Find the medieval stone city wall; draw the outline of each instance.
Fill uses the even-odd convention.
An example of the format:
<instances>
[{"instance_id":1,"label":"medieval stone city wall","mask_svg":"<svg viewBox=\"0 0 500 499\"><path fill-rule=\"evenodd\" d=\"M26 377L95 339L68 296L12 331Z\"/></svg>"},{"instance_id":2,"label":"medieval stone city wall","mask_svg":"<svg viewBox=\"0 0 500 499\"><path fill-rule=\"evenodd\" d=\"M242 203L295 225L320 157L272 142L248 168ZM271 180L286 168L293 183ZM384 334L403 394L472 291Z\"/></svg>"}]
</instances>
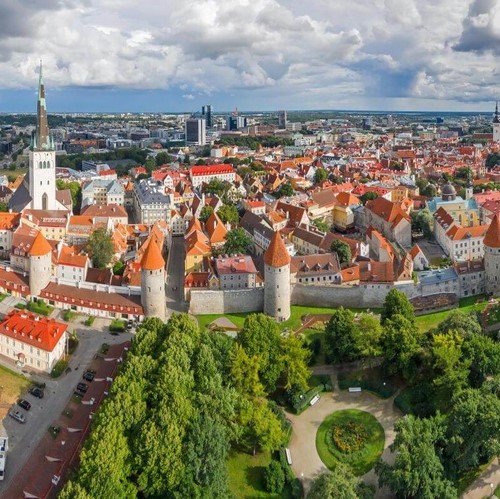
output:
<instances>
[{"instance_id":1,"label":"medieval stone city wall","mask_svg":"<svg viewBox=\"0 0 500 499\"><path fill-rule=\"evenodd\" d=\"M190 313L197 315L200 314L218 314L231 313L254 312L262 312L264 305L264 288L255 288L247 290L235 290L223 291L217 290L213 291L205 290L191 290L190 310Z\"/></svg>"}]
</instances>

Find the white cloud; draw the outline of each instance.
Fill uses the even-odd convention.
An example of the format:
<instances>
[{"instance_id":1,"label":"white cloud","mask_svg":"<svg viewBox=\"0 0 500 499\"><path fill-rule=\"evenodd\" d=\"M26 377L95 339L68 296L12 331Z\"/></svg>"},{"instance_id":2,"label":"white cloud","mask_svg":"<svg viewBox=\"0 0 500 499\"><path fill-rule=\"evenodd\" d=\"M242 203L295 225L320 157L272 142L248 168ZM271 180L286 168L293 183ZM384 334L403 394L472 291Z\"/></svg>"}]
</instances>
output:
<instances>
[{"instance_id":1,"label":"white cloud","mask_svg":"<svg viewBox=\"0 0 500 499\"><path fill-rule=\"evenodd\" d=\"M468 50L472 34L487 33L491 40L496 40L495 21L499 15L499 0L407 0L377 0L356 3L346 0L191 0L142 1L130 0L32 0L30 8L5 0L0 0L0 88L33 87L39 57L43 58L47 83L54 86L122 87L144 89L181 88L185 99L218 92L251 91L270 100L287 96L298 107L323 107L354 99L404 98L472 101L493 98L497 91L499 58L486 45ZM460 41L463 51L455 50Z\"/></svg>"}]
</instances>

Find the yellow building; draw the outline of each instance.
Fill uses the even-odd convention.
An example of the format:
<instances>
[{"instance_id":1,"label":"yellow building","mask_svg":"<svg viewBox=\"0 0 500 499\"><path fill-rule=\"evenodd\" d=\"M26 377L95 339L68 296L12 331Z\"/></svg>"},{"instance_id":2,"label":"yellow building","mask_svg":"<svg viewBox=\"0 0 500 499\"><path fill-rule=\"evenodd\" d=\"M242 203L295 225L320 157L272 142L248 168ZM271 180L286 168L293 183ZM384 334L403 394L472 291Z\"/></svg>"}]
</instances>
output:
<instances>
[{"instance_id":1,"label":"yellow building","mask_svg":"<svg viewBox=\"0 0 500 499\"><path fill-rule=\"evenodd\" d=\"M441 197L436 197L427 202L427 206L433 215L440 208L442 208L459 224L465 227L470 226L475 226L480 225L480 218L479 209L475 199L472 196L472 189L467 189L467 195L465 200L461 197L456 195L456 189L449 183L443 187Z\"/></svg>"}]
</instances>

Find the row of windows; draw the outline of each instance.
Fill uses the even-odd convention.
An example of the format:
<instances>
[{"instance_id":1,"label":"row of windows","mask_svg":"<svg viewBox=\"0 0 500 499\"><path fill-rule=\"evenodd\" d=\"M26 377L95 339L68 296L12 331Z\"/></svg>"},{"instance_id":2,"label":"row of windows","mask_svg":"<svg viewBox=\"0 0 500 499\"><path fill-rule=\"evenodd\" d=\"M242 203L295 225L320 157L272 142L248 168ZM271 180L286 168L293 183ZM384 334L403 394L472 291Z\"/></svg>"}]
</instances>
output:
<instances>
[{"instance_id":1,"label":"row of windows","mask_svg":"<svg viewBox=\"0 0 500 499\"><path fill-rule=\"evenodd\" d=\"M13 348L14 347L16 347L16 341L12 339L12 340L9 339L8 337L5 337L5 342L8 346L10 343L10 341L12 341ZM24 351L25 344L23 342L19 342L20 349ZM34 348L35 347L31 346L29 348L30 353L34 353ZM40 355L40 349L36 347L36 351L37 355Z\"/></svg>"},{"instance_id":2,"label":"row of windows","mask_svg":"<svg viewBox=\"0 0 500 499\"><path fill-rule=\"evenodd\" d=\"M39 163L39 167L40 169L44 169L51 168L51 162L49 161L40 161Z\"/></svg>"}]
</instances>

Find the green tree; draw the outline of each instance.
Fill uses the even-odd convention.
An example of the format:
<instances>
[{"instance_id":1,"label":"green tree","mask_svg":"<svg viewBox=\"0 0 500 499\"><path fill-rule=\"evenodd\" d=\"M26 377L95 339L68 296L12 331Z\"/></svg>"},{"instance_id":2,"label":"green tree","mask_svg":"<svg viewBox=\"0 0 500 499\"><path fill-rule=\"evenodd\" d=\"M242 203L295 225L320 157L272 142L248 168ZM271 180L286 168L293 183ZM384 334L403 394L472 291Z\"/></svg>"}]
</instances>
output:
<instances>
[{"instance_id":1,"label":"green tree","mask_svg":"<svg viewBox=\"0 0 500 499\"><path fill-rule=\"evenodd\" d=\"M58 496L61 499L92 499L92 497L81 485L70 480L66 484L63 489Z\"/></svg>"},{"instance_id":2,"label":"green tree","mask_svg":"<svg viewBox=\"0 0 500 499\"><path fill-rule=\"evenodd\" d=\"M482 334L482 329L476 315L472 313L470 314L464 312L459 309L453 309L447 316L445 320L438 325L438 332L445 333L451 330L456 331L464 338L469 336L480 335Z\"/></svg>"},{"instance_id":3,"label":"green tree","mask_svg":"<svg viewBox=\"0 0 500 499\"><path fill-rule=\"evenodd\" d=\"M456 395L453 400L453 405L448 417L447 431L446 462L454 476L488 461L500 453L500 442L498 438L500 434L500 399L495 393L489 393L485 390L473 389L466 389Z\"/></svg>"},{"instance_id":4,"label":"green tree","mask_svg":"<svg viewBox=\"0 0 500 499\"><path fill-rule=\"evenodd\" d=\"M118 260L113 266L113 274L116 275L123 275L124 272L126 267L124 263L122 261Z\"/></svg>"},{"instance_id":5,"label":"green tree","mask_svg":"<svg viewBox=\"0 0 500 499\"><path fill-rule=\"evenodd\" d=\"M239 223L239 215L236 206L232 205L225 204L218 210L217 214L223 223L229 223L235 225Z\"/></svg>"},{"instance_id":6,"label":"green tree","mask_svg":"<svg viewBox=\"0 0 500 499\"><path fill-rule=\"evenodd\" d=\"M267 393L273 392L276 388L278 381L283 370L281 346L281 340L279 327L273 319L262 314L251 314L246 319L243 326L238 335L237 341L243 348L248 356L258 356L261 361L259 372L260 379L264 386Z\"/></svg>"},{"instance_id":7,"label":"green tree","mask_svg":"<svg viewBox=\"0 0 500 499\"><path fill-rule=\"evenodd\" d=\"M355 360L359 353L356 348L355 342L356 334L356 329L354 321L354 314L349 310L341 307L333 311L332 315L325 329L325 338L324 338L327 356L328 360L335 363Z\"/></svg>"},{"instance_id":8,"label":"green tree","mask_svg":"<svg viewBox=\"0 0 500 499\"><path fill-rule=\"evenodd\" d=\"M219 179L215 178L208 183L205 188L205 192L215 194L220 197L226 194L231 186L229 182L219 180Z\"/></svg>"},{"instance_id":9,"label":"green tree","mask_svg":"<svg viewBox=\"0 0 500 499\"><path fill-rule=\"evenodd\" d=\"M212 206L208 205L204 205L200 212L199 220L205 224L214 211Z\"/></svg>"},{"instance_id":10,"label":"green tree","mask_svg":"<svg viewBox=\"0 0 500 499\"><path fill-rule=\"evenodd\" d=\"M478 388L485 382L488 377L492 377L500 375L500 344L496 341L489 337L481 334L471 334L466 337L462 347L462 358L470 364L469 384L474 388Z\"/></svg>"},{"instance_id":11,"label":"green tree","mask_svg":"<svg viewBox=\"0 0 500 499\"><path fill-rule=\"evenodd\" d=\"M251 416L247 426L249 431L248 436L253 444L254 455L258 447L263 450L274 451L284 444L285 435L278 417L273 412L265 399L257 399L252 406Z\"/></svg>"},{"instance_id":12,"label":"green tree","mask_svg":"<svg viewBox=\"0 0 500 499\"><path fill-rule=\"evenodd\" d=\"M149 175L151 175L154 170L156 169L157 165L156 161L152 158L148 158L144 163L144 167Z\"/></svg>"},{"instance_id":13,"label":"green tree","mask_svg":"<svg viewBox=\"0 0 500 499\"><path fill-rule=\"evenodd\" d=\"M244 348L240 345L236 343L232 356L231 380L237 390L242 394L255 397L259 397L264 395L264 387L260 381L259 376L259 371L261 368L262 362L258 355L248 355Z\"/></svg>"},{"instance_id":14,"label":"green tree","mask_svg":"<svg viewBox=\"0 0 500 499\"><path fill-rule=\"evenodd\" d=\"M307 499L368 499L373 497L374 493L359 480L345 464L338 462L333 470L323 472L314 479L307 495Z\"/></svg>"},{"instance_id":15,"label":"green tree","mask_svg":"<svg viewBox=\"0 0 500 499\"><path fill-rule=\"evenodd\" d=\"M247 234L243 228L238 227L227 232L225 236L224 253L229 255L240 254L246 254L249 252L249 248L253 245L253 241Z\"/></svg>"},{"instance_id":16,"label":"green tree","mask_svg":"<svg viewBox=\"0 0 500 499\"><path fill-rule=\"evenodd\" d=\"M370 314L362 313L355 327L355 338L354 342L356 346L355 348L363 358L373 358L382 355L381 345L381 341L383 330L379 320L374 316Z\"/></svg>"},{"instance_id":17,"label":"green tree","mask_svg":"<svg viewBox=\"0 0 500 499\"><path fill-rule=\"evenodd\" d=\"M295 336L290 336L282 340L282 348L283 380L282 384L286 390L293 388L302 392L308 390L308 381L311 374L307 366L310 355L310 351L305 346L302 338Z\"/></svg>"},{"instance_id":18,"label":"green tree","mask_svg":"<svg viewBox=\"0 0 500 499\"><path fill-rule=\"evenodd\" d=\"M383 325L387 320L398 314L403 316L411 322L414 323L415 318L414 313L414 309L407 297L404 293L394 288L393 287L386 296L381 314L381 321Z\"/></svg>"},{"instance_id":19,"label":"green tree","mask_svg":"<svg viewBox=\"0 0 500 499\"><path fill-rule=\"evenodd\" d=\"M91 234L86 245L86 250L92 260L94 268L105 268L111 261L114 251L114 247L111 235L104 228L98 228Z\"/></svg>"},{"instance_id":20,"label":"green tree","mask_svg":"<svg viewBox=\"0 0 500 499\"><path fill-rule=\"evenodd\" d=\"M420 344L421 336L414 324L405 317L399 314L395 314L391 319L387 319L384 325L384 329L381 343L384 356L384 364L386 371L390 374L395 374L399 373L406 379L410 379L414 377L416 373L416 359L421 350Z\"/></svg>"},{"instance_id":21,"label":"green tree","mask_svg":"<svg viewBox=\"0 0 500 499\"><path fill-rule=\"evenodd\" d=\"M294 195L294 190L290 182L286 182L284 183L283 183L275 194L278 198L285 197L289 197Z\"/></svg>"},{"instance_id":22,"label":"green tree","mask_svg":"<svg viewBox=\"0 0 500 499\"><path fill-rule=\"evenodd\" d=\"M0 212L7 212L9 211L7 203L0 201Z\"/></svg>"},{"instance_id":23,"label":"green tree","mask_svg":"<svg viewBox=\"0 0 500 499\"><path fill-rule=\"evenodd\" d=\"M271 462L264 471L264 483L266 491L271 493L278 494L282 494L285 484L285 474L281 465L278 461L272 460Z\"/></svg>"},{"instance_id":24,"label":"green tree","mask_svg":"<svg viewBox=\"0 0 500 499\"><path fill-rule=\"evenodd\" d=\"M371 191L367 191L359 197L359 198L363 205L365 205L367 202L368 201L378 198L378 194L375 192Z\"/></svg>"},{"instance_id":25,"label":"green tree","mask_svg":"<svg viewBox=\"0 0 500 499\"><path fill-rule=\"evenodd\" d=\"M458 494L452 482L446 478L445 470L440 458L439 446L445 438L445 419L441 416L425 419L420 419L413 416L408 416L399 420L395 424L396 436L394 442L391 446L391 450L396 453L394 464L390 465L380 459L377 464L375 470L379 478L380 487L386 486L398 497L404 498L429 499L441 498L446 499L455 499Z\"/></svg>"},{"instance_id":26,"label":"green tree","mask_svg":"<svg viewBox=\"0 0 500 499\"><path fill-rule=\"evenodd\" d=\"M340 264L347 263L351 262L352 258L351 248L348 244L338 239L334 239L331 244L331 248L330 248L332 252L336 252L338 256Z\"/></svg>"},{"instance_id":27,"label":"green tree","mask_svg":"<svg viewBox=\"0 0 500 499\"><path fill-rule=\"evenodd\" d=\"M433 384L437 387L451 398L451 394L455 393L467 386L468 383L469 369L470 362L462 359L462 345L464 340L457 331L448 331L448 332L434 335L431 344L431 352L433 367L435 374Z\"/></svg>"},{"instance_id":28,"label":"green tree","mask_svg":"<svg viewBox=\"0 0 500 499\"><path fill-rule=\"evenodd\" d=\"M226 431L222 423L205 414L201 414L192 424L187 436L187 442L185 454L186 470L189 479L182 482L189 482L190 487L183 487L184 497L197 497L230 498L226 462L229 445Z\"/></svg>"},{"instance_id":29,"label":"green tree","mask_svg":"<svg viewBox=\"0 0 500 499\"><path fill-rule=\"evenodd\" d=\"M326 180L327 180L328 176L328 171L324 168L317 168L314 174L314 183L316 184L320 184Z\"/></svg>"},{"instance_id":30,"label":"green tree","mask_svg":"<svg viewBox=\"0 0 500 499\"><path fill-rule=\"evenodd\" d=\"M415 210L411 212L411 220L412 230L415 232L422 232L425 238L431 238L433 234L433 228L434 220L429 208L425 208L420 210Z\"/></svg>"},{"instance_id":31,"label":"green tree","mask_svg":"<svg viewBox=\"0 0 500 499\"><path fill-rule=\"evenodd\" d=\"M155 158L156 166L161 166L170 162L172 160L171 159L170 155L166 152L161 152L157 154Z\"/></svg>"}]
</instances>

